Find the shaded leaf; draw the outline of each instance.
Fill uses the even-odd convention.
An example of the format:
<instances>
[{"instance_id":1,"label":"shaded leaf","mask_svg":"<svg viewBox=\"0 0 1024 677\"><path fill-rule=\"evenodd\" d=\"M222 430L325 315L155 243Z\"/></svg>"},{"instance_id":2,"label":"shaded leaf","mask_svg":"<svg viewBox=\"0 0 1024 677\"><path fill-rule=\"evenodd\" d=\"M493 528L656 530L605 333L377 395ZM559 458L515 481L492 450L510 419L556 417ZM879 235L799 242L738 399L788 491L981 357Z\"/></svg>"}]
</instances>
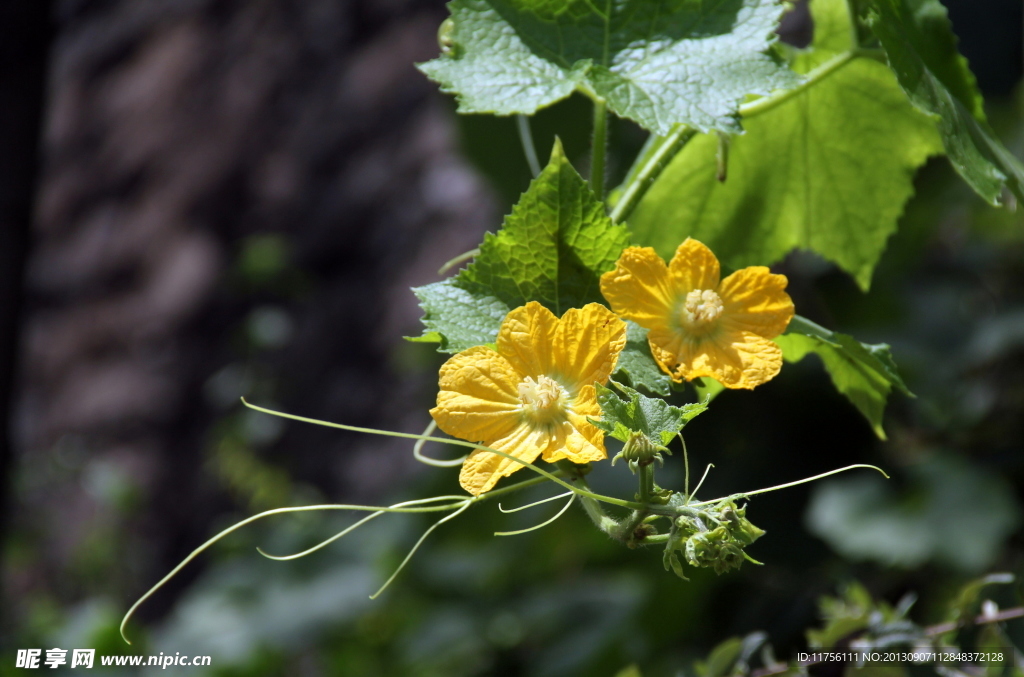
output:
<instances>
[{"instance_id":1,"label":"shaded leaf","mask_svg":"<svg viewBox=\"0 0 1024 677\"><path fill-rule=\"evenodd\" d=\"M858 583L854 582L847 585L839 598L823 597L819 603L822 616L825 621L824 628L807 630L808 645L812 648L833 648L837 643L850 635L864 630L868 627L875 605L870 595L864 587Z\"/></svg>"},{"instance_id":2,"label":"shaded leaf","mask_svg":"<svg viewBox=\"0 0 1024 677\"><path fill-rule=\"evenodd\" d=\"M933 561L966 573L975 573L991 565L999 553L1005 540L1021 522L1021 508L1004 480L954 457L938 456L926 462L907 467L910 483L909 490L898 495L891 485L872 476L862 476L820 484L813 491L806 515L807 528L844 556L854 560L872 560L889 566L916 567Z\"/></svg>"},{"instance_id":3,"label":"shaded leaf","mask_svg":"<svg viewBox=\"0 0 1024 677\"><path fill-rule=\"evenodd\" d=\"M887 344L864 344L848 335L830 331L801 317L797 316L787 329L787 333L774 339L782 348L784 357L787 361L798 362L809 353L817 354L821 359L836 389L848 398L866 418L879 438L886 439L882 424L886 402L890 391L894 388L908 396L913 396L902 380Z\"/></svg>"},{"instance_id":4,"label":"shaded leaf","mask_svg":"<svg viewBox=\"0 0 1024 677\"><path fill-rule=\"evenodd\" d=\"M1003 584L1012 584L1015 580L1014 575L1009 573L996 573L980 577L972 580L963 586L951 602L947 610L946 617L946 622L959 623L973 618L979 604L981 592L990 585Z\"/></svg>"},{"instance_id":5,"label":"shaded leaf","mask_svg":"<svg viewBox=\"0 0 1024 677\"><path fill-rule=\"evenodd\" d=\"M743 647L743 641L737 637L732 637L720 643L713 648L705 661L698 661L694 666L698 677L723 677L729 674L740 655Z\"/></svg>"},{"instance_id":6,"label":"shaded leaf","mask_svg":"<svg viewBox=\"0 0 1024 677\"><path fill-rule=\"evenodd\" d=\"M671 380L661 369L655 361L651 353L647 337L647 330L631 321L626 320L627 330L627 340L624 348L619 357L613 377L617 381L647 392L654 395L668 396L671 392Z\"/></svg>"},{"instance_id":7,"label":"shaded leaf","mask_svg":"<svg viewBox=\"0 0 1024 677\"><path fill-rule=\"evenodd\" d=\"M945 7L937 0L872 0L869 23L885 49L890 66L910 100L921 110L936 116L946 151L955 169L978 194L992 204L999 204L1001 191L1006 187L1024 202L1024 166L1003 146L985 120L981 96L965 59L959 53Z\"/></svg>"}]
</instances>

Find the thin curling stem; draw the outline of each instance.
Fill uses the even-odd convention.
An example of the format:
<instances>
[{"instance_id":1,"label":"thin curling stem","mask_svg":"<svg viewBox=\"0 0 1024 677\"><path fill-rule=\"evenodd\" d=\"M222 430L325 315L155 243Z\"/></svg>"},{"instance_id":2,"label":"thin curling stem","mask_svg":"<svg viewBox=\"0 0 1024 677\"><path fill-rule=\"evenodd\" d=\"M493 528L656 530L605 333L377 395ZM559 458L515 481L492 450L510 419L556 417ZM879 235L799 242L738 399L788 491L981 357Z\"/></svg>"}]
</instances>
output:
<instances>
[{"instance_id":1,"label":"thin curling stem","mask_svg":"<svg viewBox=\"0 0 1024 677\"><path fill-rule=\"evenodd\" d=\"M755 495L792 487L811 482L854 469L861 468L866 468L875 470L882 474L887 480L890 476L877 466L866 464L854 464L842 468L799 480L767 488L750 491L716 499L690 504L690 507L699 507L716 503L731 498L744 498Z\"/></svg>"},{"instance_id":2,"label":"thin curling stem","mask_svg":"<svg viewBox=\"0 0 1024 677\"><path fill-rule=\"evenodd\" d=\"M694 489L693 494L694 495L699 492L700 489L709 473L710 469L714 467L714 464L709 463L705 470L705 471L701 479L698 483L697 487Z\"/></svg>"},{"instance_id":3,"label":"thin curling stem","mask_svg":"<svg viewBox=\"0 0 1024 677\"><path fill-rule=\"evenodd\" d=\"M565 481L561 477L505 452L479 444L456 439L445 439L423 435L355 426L330 422L279 412L251 404L242 397L243 404L251 409L279 417L348 431L406 439L443 441L448 444L486 451L511 460L554 482L559 485L580 495L598 501L631 509L644 507L640 504L594 493L588 490L580 489Z\"/></svg>"},{"instance_id":4,"label":"thin curling stem","mask_svg":"<svg viewBox=\"0 0 1024 677\"><path fill-rule=\"evenodd\" d=\"M530 527L524 529L506 532L495 532L494 536L508 536L517 535L530 532L544 527L558 520L569 508L576 499L576 495L568 491L569 499L559 512L549 519L537 525ZM564 494L558 498L566 496Z\"/></svg>"},{"instance_id":5,"label":"thin curling stem","mask_svg":"<svg viewBox=\"0 0 1024 677\"><path fill-rule=\"evenodd\" d=\"M270 555L258 547L257 551L266 558L277 561L286 561L298 559L317 551L336 541L366 523L384 514L387 511L377 511L370 514L331 537L310 548L295 554L283 556ZM396 508L433 503L452 499L458 497L446 496L441 496L409 501L393 505L391 508ZM441 509L448 508L454 510L467 500L472 500L465 497L463 497L449 506L442 506Z\"/></svg>"},{"instance_id":6,"label":"thin curling stem","mask_svg":"<svg viewBox=\"0 0 1024 677\"><path fill-rule=\"evenodd\" d=\"M369 597L375 599L386 590L408 563L422 544L431 533L441 525L457 516L466 510L474 502L469 498L459 509L437 521L424 532L400 564L379 590Z\"/></svg>"},{"instance_id":7,"label":"thin curling stem","mask_svg":"<svg viewBox=\"0 0 1024 677\"><path fill-rule=\"evenodd\" d=\"M422 454L422 448L427 441L426 439L420 439L414 444L413 451L414 457L420 462L435 467L443 467L441 468L460 466L468 456L468 454L456 459L447 460L433 459ZM436 421L432 420L422 434L430 437L437 428Z\"/></svg>"},{"instance_id":8,"label":"thin curling stem","mask_svg":"<svg viewBox=\"0 0 1024 677\"><path fill-rule=\"evenodd\" d=\"M220 540L237 530L252 523L269 516L293 513L332 510L354 510L376 512L389 512L410 513L437 512L451 509L445 506L411 507L399 508L336 504L289 507L264 511L241 521L219 532L194 550L172 570L153 586L129 608L119 627L121 636L127 644L131 644L126 635L125 629L128 622L138 608L194 559ZM468 501L467 497L437 497L438 499L445 498Z\"/></svg>"},{"instance_id":9,"label":"thin curling stem","mask_svg":"<svg viewBox=\"0 0 1024 677\"><path fill-rule=\"evenodd\" d=\"M506 510L499 503L498 507L500 512L507 514L509 514L517 512L541 505L545 503L557 500L572 495L576 495L572 492L567 492L565 493L539 500L529 504Z\"/></svg>"},{"instance_id":10,"label":"thin curling stem","mask_svg":"<svg viewBox=\"0 0 1024 677\"><path fill-rule=\"evenodd\" d=\"M480 254L479 248L477 248L463 253L455 257L444 263L438 271L438 275L444 275L449 270L467 260L474 258Z\"/></svg>"}]
</instances>

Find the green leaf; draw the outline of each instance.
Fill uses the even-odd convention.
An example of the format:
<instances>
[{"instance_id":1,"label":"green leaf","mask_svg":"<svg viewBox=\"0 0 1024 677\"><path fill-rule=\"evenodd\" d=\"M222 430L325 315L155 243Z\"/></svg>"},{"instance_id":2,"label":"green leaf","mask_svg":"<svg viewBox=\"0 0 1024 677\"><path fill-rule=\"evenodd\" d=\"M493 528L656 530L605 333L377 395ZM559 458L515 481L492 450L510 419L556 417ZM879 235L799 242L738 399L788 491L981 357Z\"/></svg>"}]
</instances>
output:
<instances>
[{"instance_id":1,"label":"green leaf","mask_svg":"<svg viewBox=\"0 0 1024 677\"><path fill-rule=\"evenodd\" d=\"M448 5L453 25L441 57L418 66L427 76L441 84L443 91L456 94L461 113L530 114L577 91L606 100L611 110L659 134L666 134L674 123L684 123L705 131L713 129L739 131L735 118L738 106L747 94L764 94L796 84L796 76L766 53L784 7L774 0L615 0L455 0Z\"/></svg>"},{"instance_id":2,"label":"green leaf","mask_svg":"<svg viewBox=\"0 0 1024 677\"><path fill-rule=\"evenodd\" d=\"M646 391L651 394L666 397L671 394L671 380L661 369L655 361L651 353L647 337L648 330L627 319L627 341L619 357L613 377L620 383L625 382L635 388Z\"/></svg>"},{"instance_id":3,"label":"green leaf","mask_svg":"<svg viewBox=\"0 0 1024 677\"><path fill-rule=\"evenodd\" d=\"M823 597L820 601L820 609L825 621L824 627L820 629L809 629L807 633L808 645L812 648L828 649L853 633L867 628L875 605L870 595L864 587L856 582L846 585L841 598Z\"/></svg>"},{"instance_id":4,"label":"green leaf","mask_svg":"<svg viewBox=\"0 0 1024 677\"><path fill-rule=\"evenodd\" d=\"M509 306L497 298L483 294L475 294L458 286L455 278L412 289L414 293L420 300L420 304L424 311L422 321L426 329L424 335L407 339L416 342L439 343L438 351L453 353L475 346L494 342L502 321L509 311Z\"/></svg>"},{"instance_id":5,"label":"green leaf","mask_svg":"<svg viewBox=\"0 0 1024 677\"><path fill-rule=\"evenodd\" d=\"M560 143L555 143L549 165L530 185L497 234L487 234L475 261L458 276L459 285L474 291L483 291L516 308L532 300L538 301L560 316L568 309L592 302L603 302L599 285L600 275L612 269L621 252L629 243L629 233L625 226L613 224L607 215L605 208L564 156Z\"/></svg>"},{"instance_id":6,"label":"green leaf","mask_svg":"<svg viewBox=\"0 0 1024 677\"><path fill-rule=\"evenodd\" d=\"M909 481L903 491L897 492L897 487L873 476L860 476L818 484L814 490L805 517L807 528L848 559L876 561L886 566L917 568L931 561L971 575L984 570L998 558L1005 544L1021 523L1021 508L1012 489L1004 478L976 467L955 456L934 455L926 461L906 468Z\"/></svg>"},{"instance_id":7,"label":"green leaf","mask_svg":"<svg viewBox=\"0 0 1024 677\"><path fill-rule=\"evenodd\" d=\"M946 10L938 0L872 0L870 6L873 10L868 22L885 49L889 64L909 98L918 108L938 118L938 125L946 150L955 169L978 194L992 204L998 205L1003 188L1008 188L1024 202L1024 167L1001 143L985 121L981 97L966 61L959 53Z\"/></svg>"},{"instance_id":8,"label":"green leaf","mask_svg":"<svg viewBox=\"0 0 1024 677\"><path fill-rule=\"evenodd\" d=\"M475 260L454 278L414 289L424 310L425 335L414 340L427 341L440 339L439 351L456 352L470 347L494 342L502 320L510 310L533 300L541 303L560 316L568 309L592 302L603 302L599 287L600 275L612 269L620 253L630 243L626 226L613 224L601 203L565 157L560 143L556 142L548 165L530 185L496 234L487 234Z\"/></svg>"},{"instance_id":9,"label":"green leaf","mask_svg":"<svg viewBox=\"0 0 1024 677\"><path fill-rule=\"evenodd\" d=\"M728 674L739 657L742 647L742 640L737 637L732 637L720 643L713 648L705 661L699 661L695 663L695 670L698 677L723 677Z\"/></svg>"},{"instance_id":10,"label":"green leaf","mask_svg":"<svg viewBox=\"0 0 1024 677\"><path fill-rule=\"evenodd\" d=\"M747 134L732 138L726 182L716 180L718 140L714 135L694 137L672 161L629 218L634 237L640 244L652 246L664 257L670 257L679 243L689 235L708 245L724 263L733 268L776 262L797 247L813 250L854 276L862 288L867 289L874 269L913 189L914 172L929 156L942 153L942 143L931 119L913 107L886 66L850 51L850 25L843 0L814 0L811 4L816 24L822 19L813 51L799 56L793 67L817 80L775 105L742 121Z\"/></svg>"},{"instance_id":11,"label":"green leaf","mask_svg":"<svg viewBox=\"0 0 1024 677\"><path fill-rule=\"evenodd\" d=\"M836 389L848 398L861 413L866 417L879 438L886 439L882 424L885 405L890 391L895 388L907 396L914 397L900 377L888 344L864 344L848 335L830 331L797 315L787 329L787 333L774 339L782 348L784 357L787 361L798 362L809 353L815 353L820 357Z\"/></svg>"},{"instance_id":12,"label":"green leaf","mask_svg":"<svg viewBox=\"0 0 1024 677\"><path fill-rule=\"evenodd\" d=\"M707 402L687 404L683 407L670 406L664 399L647 397L632 389L619 383L614 383L615 387L626 395L626 399L622 399L612 390L597 383L598 401L602 410L602 418L598 420L588 419L592 423L620 441L629 442L631 432L640 432L657 444L664 446L693 418L707 409Z\"/></svg>"},{"instance_id":13,"label":"green leaf","mask_svg":"<svg viewBox=\"0 0 1024 677\"><path fill-rule=\"evenodd\" d=\"M953 623L965 623L974 618L982 591L990 585L999 584L1006 585L1015 582L1015 575L1008 573L993 573L970 581L962 587L949 605L946 614L945 621ZM947 638L952 641L955 631L947 634Z\"/></svg>"}]
</instances>

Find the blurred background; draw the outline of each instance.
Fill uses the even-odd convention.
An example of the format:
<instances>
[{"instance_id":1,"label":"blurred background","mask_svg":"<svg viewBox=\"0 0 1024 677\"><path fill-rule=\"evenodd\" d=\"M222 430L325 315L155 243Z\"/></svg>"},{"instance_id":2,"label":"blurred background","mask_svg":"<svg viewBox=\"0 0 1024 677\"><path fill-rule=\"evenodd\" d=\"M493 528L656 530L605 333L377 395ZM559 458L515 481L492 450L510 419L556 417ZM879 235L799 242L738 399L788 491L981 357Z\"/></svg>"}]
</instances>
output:
<instances>
[{"instance_id":1,"label":"blurred background","mask_svg":"<svg viewBox=\"0 0 1024 677\"><path fill-rule=\"evenodd\" d=\"M941 159L928 163L868 293L822 260L798 253L783 263L799 313L868 342L888 341L916 399L891 398L884 443L832 387L816 358L791 366L757 391L725 393L686 430L693 465L716 464L701 493L705 498L781 483L859 461L885 467L892 481L860 473L755 498L747 515L768 533L750 552L765 565L722 576L697 570L686 583L663 571L659 551L630 551L602 537L577 508L543 530L505 539L490 534L541 522L556 506L503 516L489 502L439 529L385 595L368 600L430 521L391 515L305 559L281 564L258 556L256 545L276 554L300 550L352 522L343 515L284 516L261 522L222 541L144 605L129 630L135 646L122 643L116 626L132 602L212 533L262 509L319 502L382 503L458 491L457 472L415 464L408 444L283 421L243 410L239 398L315 418L417 433L426 426L442 355L400 337L419 334L419 310L409 287L438 280L437 269L495 228L530 178L511 119L454 116L454 105L411 65L437 55L436 29L447 13L439 0L30 0L0 7L0 332L0 399L10 426L0 452L0 675L14 674L15 648L94 647L101 653L212 655L211 675L613 675L633 664L646 676L676 675L726 637L766 629L781 658L805 648L805 630L818 624L818 600L854 580L890 603L915 590L914 620L929 624L962 583L988 571L1024 572L1024 211L992 210L975 197ZM1021 3L1016 0L946 0L956 29L988 102L991 122L1018 157L1024 156ZM583 161L589 133L589 104L570 98L532 121L542 157L558 133L572 158ZM627 123L613 126L612 177L619 177L644 135ZM608 493L631 494L633 477L618 467L594 473L594 484ZM798 16L786 24L786 39L804 44L812 28ZM670 457L658 483L681 485L681 458ZM1021 605L1020 584L1001 591L1003 606ZM1007 628L1020 641L1023 621Z\"/></svg>"}]
</instances>

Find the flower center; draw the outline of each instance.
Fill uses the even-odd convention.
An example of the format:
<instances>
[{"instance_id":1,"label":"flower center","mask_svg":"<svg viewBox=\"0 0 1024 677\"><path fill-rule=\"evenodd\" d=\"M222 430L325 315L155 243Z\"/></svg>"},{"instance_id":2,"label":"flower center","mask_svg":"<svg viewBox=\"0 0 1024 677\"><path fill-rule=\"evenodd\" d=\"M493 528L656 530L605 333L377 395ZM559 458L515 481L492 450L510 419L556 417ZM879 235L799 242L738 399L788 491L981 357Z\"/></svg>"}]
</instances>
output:
<instances>
[{"instance_id":1,"label":"flower center","mask_svg":"<svg viewBox=\"0 0 1024 677\"><path fill-rule=\"evenodd\" d=\"M519 385L519 398L525 412L535 423L549 423L564 417L568 396L564 388L553 379L542 374L535 379L527 376Z\"/></svg>"},{"instance_id":2,"label":"flower center","mask_svg":"<svg viewBox=\"0 0 1024 677\"><path fill-rule=\"evenodd\" d=\"M723 311L723 303L719 295L713 290L702 290L696 289L688 293L681 313L683 324L694 328L702 328L712 323L719 318Z\"/></svg>"}]
</instances>

